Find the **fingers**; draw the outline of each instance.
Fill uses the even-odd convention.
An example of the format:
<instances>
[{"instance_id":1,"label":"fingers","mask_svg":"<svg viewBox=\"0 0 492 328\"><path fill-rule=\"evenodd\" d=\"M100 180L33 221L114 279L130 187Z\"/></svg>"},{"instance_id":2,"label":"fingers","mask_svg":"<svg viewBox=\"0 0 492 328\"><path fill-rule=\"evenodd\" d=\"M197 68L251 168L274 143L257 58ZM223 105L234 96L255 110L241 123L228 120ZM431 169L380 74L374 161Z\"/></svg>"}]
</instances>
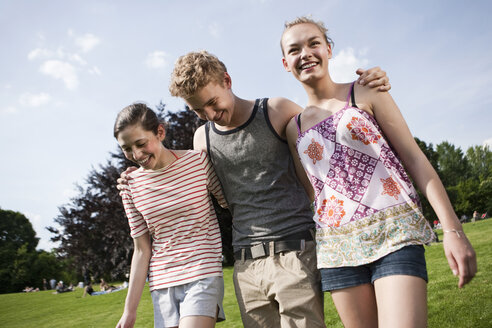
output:
<instances>
[{"instance_id":1,"label":"fingers","mask_svg":"<svg viewBox=\"0 0 492 328\"><path fill-rule=\"evenodd\" d=\"M391 86L389 82L389 78L387 76L385 71L382 71L379 67L375 67L367 70L360 69L362 68L357 69L356 73L360 75L358 82L361 85L366 85L370 87L377 87L379 91L387 91L391 89Z\"/></svg>"},{"instance_id":2,"label":"fingers","mask_svg":"<svg viewBox=\"0 0 492 328\"><path fill-rule=\"evenodd\" d=\"M135 167L131 166L132 167L128 167L123 173L126 173L127 174L132 172L138 169L139 168Z\"/></svg>"},{"instance_id":3,"label":"fingers","mask_svg":"<svg viewBox=\"0 0 492 328\"><path fill-rule=\"evenodd\" d=\"M468 240L464 234L460 237L458 237L454 234L445 235L445 254L453 274L459 278L458 283L458 287L461 288L471 281L475 275L477 271L476 254Z\"/></svg>"},{"instance_id":4,"label":"fingers","mask_svg":"<svg viewBox=\"0 0 492 328\"><path fill-rule=\"evenodd\" d=\"M462 261L458 261L460 279L459 280L458 287L461 288L466 284L470 282L476 274L477 270L476 255L472 248L466 250L465 256Z\"/></svg>"}]
</instances>

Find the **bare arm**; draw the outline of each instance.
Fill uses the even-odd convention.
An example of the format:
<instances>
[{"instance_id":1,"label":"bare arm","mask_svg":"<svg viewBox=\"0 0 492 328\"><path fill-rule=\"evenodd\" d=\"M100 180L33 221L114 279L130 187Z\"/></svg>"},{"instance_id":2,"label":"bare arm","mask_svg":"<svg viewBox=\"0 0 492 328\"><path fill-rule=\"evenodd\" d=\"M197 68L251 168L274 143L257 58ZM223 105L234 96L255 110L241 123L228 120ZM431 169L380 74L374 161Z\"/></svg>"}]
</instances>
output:
<instances>
[{"instance_id":1,"label":"bare arm","mask_svg":"<svg viewBox=\"0 0 492 328\"><path fill-rule=\"evenodd\" d=\"M273 127L277 133L281 138L286 139L286 128L288 124L292 117L299 113L303 110L300 106L293 102L285 98L276 97L278 98L270 98L268 101L268 113L270 121Z\"/></svg>"},{"instance_id":2,"label":"bare arm","mask_svg":"<svg viewBox=\"0 0 492 328\"><path fill-rule=\"evenodd\" d=\"M383 93L361 87L362 101L366 101L371 108L377 121L391 144L399 155L404 165L420 190L422 191L429 201L438 217L444 230L457 230L462 231L461 223L456 215L442 183L432 166L415 141L407 125L396 104L389 93ZM461 288L473 278L477 271L476 256L473 248L463 232L460 237L455 233L444 233L444 244L445 254L451 269L455 275L459 276L458 286Z\"/></svg>"},{"instance_id":3,"label":"bare arm","mask_svg":"<svg viewBox=\"0 0 492 328\"><path fill-rule=\"evenodd\" d=\"M193 142L193 146L195 150L200 150L206 152L207 152L206 140L205 129L205 125L202 125L195 131L194 136Z\"/></svg>"},{"instance_id":4,"label":"bare arm","mask_svg":"<svg viewBox=\"0 0 492 328\"><path fill-rule=\"evenodd\" d=\"M296 142L298 135L297 126L295 121L295 117L293 117L288 124L286 129L287 139L290 151L292 155L296 172L298 178L305 190L311 202L314 201L314 191L311 184L309 179L300 161L299 155L298 155L296 147Z\"/></svg>"},{"instance_id":5,"label":"bare arm","mask_svg":"<svg viewBox=\"0 0 492 328\"><path fill-rule=\"evenodd\" d=\"M134 239L134 252L132 258L128 294L126 298L124 312L116 327L117 328L130 328L134 326L136 319L137 309L143 290L146 281L149 265L151 254L151 246L149 233L145 232L144 234Z\"/></svg>"}]
</instances>

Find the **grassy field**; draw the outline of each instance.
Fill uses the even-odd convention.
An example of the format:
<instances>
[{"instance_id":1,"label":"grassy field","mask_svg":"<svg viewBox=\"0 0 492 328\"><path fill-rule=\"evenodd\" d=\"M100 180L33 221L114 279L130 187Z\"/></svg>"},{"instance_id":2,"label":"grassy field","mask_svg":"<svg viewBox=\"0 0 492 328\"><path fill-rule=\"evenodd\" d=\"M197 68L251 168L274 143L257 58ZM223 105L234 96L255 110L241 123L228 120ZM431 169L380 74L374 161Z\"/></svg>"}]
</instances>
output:
<instances>
[{"instance_id":1,"label":"grassy field","mask_svg":"<svg viewBox=\"0 0 492 328\"><path fill-rule=\"evenodd\" d=\"M443 253L442 243L436 243L426 247L426 255L430 281L428 285L429 327L450 327L454 328L469 327L492 327L492 220L488 220L465 224L464 229L476 250L478 258L479 272L472 282L463 289L457 289L457 279L451 273ZM109 294L82 298L82 289L72 292L55 295L48 291L32 293L0 294L0 327L47 327L51 328L62 327L114 327L121 316L127 291L125 290ZM217 324L217 328L242 327L237 305L235 300L231 268L224 268L226 291L224 303L227 321ZM139 307L136 327L153 327L153 313L150 295L146 287ZM328 327L342 327L330 297L325 295L325 306L326 322ZM442 232L438 236L442 241Z\"/></svg>"}]
</instances>

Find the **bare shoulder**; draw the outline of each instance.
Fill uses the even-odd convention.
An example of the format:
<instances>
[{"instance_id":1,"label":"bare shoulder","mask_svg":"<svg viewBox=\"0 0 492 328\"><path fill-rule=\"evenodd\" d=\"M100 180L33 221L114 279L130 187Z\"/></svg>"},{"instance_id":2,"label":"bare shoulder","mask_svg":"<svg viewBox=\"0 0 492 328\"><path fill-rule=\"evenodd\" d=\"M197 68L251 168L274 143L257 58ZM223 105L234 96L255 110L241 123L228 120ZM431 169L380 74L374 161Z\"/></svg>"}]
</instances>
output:
<instances>
[{"instance_id":1,"label":"bare shoulder","mask_svg":"<svg viewBox=\"0 0 492 328\"><path fill-rule=\"evenodd\" d=\"M291 117L298 113L302 111L302 107L301 107L294 102L286 98L280 97L275 97L273 98L269 98L268 103L269 110L276 112L288 114L290 114Z\"/></svg>"},{"instance_id":2,"label":"bare shoulder","mask_svg":"<svg viewBox=\"0 0 492 328\"><path fill-rule=\"evenodd\" d=\"M205 125L202 125L195 131L193 141L193 148L196 150L201 150L207 152L206 140L205 129Z\"/></svg>"},{"instance_id":3,"label":"bare shoulder","mask_svg":"<svg viewBox=\"0 0 492 328\"><path fill-rule=\"evenodd\" d=\"M285 138L285 130L288 123L292 117L299 113L303 110L300 106L293 102L285 98L278 97L268 99L268 106L269 118L272 125L280 137Z\"/></svg>"},{"instance_id":4,"label":"bare shoulder","mask_svg":"<svg viewBox=\"0 0 492 328\"><path fill-rule=\"evenodd\" d=\"M381 92L376 88L369 87L366 85L361 85L357 83L354 85L354 89L355 101L358 107L363 110L369 113L370 115L375 116L375 108L376 108L375 104L381 101L386 98L391 98L389 92Z\"/></svg>"},{"instance_id":5,"label":"bare shoulder","mask_svg":"<svg viewBox=\"0 0 492 328\"><path fill-rule=\"evenodd\" d=\"M286 137L289 142L289 143L294 142L297 140L298 134L298 128L296 120L296 115L289 120L289 121L286 127Z\"/></svg>"}]
</instances>

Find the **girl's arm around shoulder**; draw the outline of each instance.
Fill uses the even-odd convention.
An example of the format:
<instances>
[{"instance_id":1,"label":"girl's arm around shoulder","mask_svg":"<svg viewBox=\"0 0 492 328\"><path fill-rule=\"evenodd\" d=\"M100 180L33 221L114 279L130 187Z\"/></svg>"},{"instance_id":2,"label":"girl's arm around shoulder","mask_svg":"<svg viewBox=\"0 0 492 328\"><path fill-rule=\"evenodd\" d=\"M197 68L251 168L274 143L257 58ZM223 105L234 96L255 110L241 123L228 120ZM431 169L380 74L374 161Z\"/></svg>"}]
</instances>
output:
<instances>
[{"instance_id":1,"label":"girl's arm around shoulder","mask_svg":"<svg viewBox=\"0 0 492 328\"><path fill-rule=\"evenodd\" d=\"M291 119L287 125L286 131L286 135L290 151L293 159L297 177L301 183L305 190L311 202L314 201L314 190L301 162L297 151L296 144L298 133L296 119L295 115Z\"/></svg>"},{"instance_id":2,"label":"girl's arm around shoulder","mask_svg":"<svg viewBox=\"0 0 492 328\"><path fill-rule=\"evenodd\" d=\"M285 130L287 125L292 117L299 113L303 110L300 106L293 102L285 98L277 97L268 99L268 112L270 121L277 134L284 139L286 138Z\"/></svg>"},{"instance_id":3,"label":"girl's arm around shoulder","mask_svg":"<svg viewBox=\"0 0 492 328\"><path fill-rule=\"evenodd\" d=\"M365 87L358 87L362 90L358 99L356 89L356 99L360 100L373 114L387 139L399 156L408 172L417 186L429 201L439 219L444 231L462 231L461 224L455 213L441 180L428 160L415 141L399 109L389 93L383 93L372 90L365 90ZM461 237L454 233L444 233L444 244L445 254L451 269L455 275L459 276L458 287L462 287L471 280L476 273L477 268L475 252L465 235L461 232Z\"/></svg>"}]
</instances>

